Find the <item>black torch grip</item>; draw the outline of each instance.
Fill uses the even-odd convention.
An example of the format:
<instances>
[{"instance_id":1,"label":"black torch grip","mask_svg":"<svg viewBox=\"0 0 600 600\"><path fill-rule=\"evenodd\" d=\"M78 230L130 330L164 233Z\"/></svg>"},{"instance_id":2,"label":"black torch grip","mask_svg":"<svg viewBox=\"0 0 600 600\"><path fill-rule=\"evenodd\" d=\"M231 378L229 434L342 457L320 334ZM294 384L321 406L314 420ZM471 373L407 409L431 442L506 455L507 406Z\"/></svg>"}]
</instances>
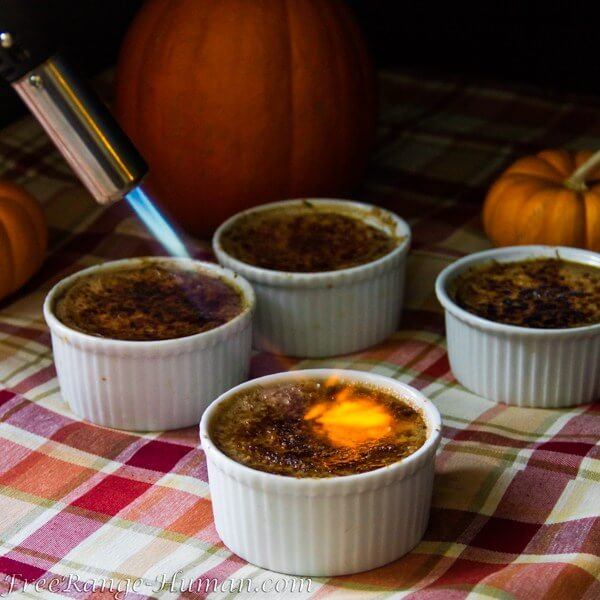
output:
<instances>
[{"instance_id":1,"label":"black torch grip","mask_svg":"<svg viewBox=\"0 0 600 600\"><path fill-rule=\"evenodd\" d=\"M45 32L36 25L48 10L48 0L0 0L0 75L10 83L19 79L46 60L57 51L57 44L51 42Z\"/></svg>"}]
</instances>

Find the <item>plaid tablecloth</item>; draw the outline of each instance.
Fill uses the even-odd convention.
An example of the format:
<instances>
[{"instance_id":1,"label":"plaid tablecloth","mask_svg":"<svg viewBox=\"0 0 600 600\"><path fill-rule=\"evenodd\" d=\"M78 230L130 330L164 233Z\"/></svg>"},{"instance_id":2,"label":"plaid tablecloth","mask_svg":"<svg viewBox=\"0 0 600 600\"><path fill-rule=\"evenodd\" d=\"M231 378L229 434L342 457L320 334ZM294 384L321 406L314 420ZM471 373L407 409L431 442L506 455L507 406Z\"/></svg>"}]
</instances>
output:
<instances>
[{"instance_id":1,"label":"plaid tablecloth","mask_svg":"<svg viewBox=\"0 0 600 600\"><path fill-rule=\"evenodd\" d=\"M203 451L197 449L197 429L142 435L100 428L77 419L62 400L55 375L48 332L40 312L44 295L56 281L80 268L110 259L162 253L123 203L103 211L93 203L31 118L5 129L0 136L0 175L23 184L43 202L51 232L50 254L38 275L20 293L0 304L0 573L0 593L26 598L111 598L128 579L133 587L126 598L198 598L234 596L241 579L252 579L253 597L318 598L358 597L584 599L600 598L600 447L600 404L567 410L528 410L493 404L459 386L448 369L442 312L434 297L433 282L439 271L456 257L488 247L479 222L480 203L491 179L516 156L547 147L600 147L600 105L592 99L448 80L423 79L403 73L385 73L382 78L383 113L378 147L362 198L389 207L411 222L415 238L409 261L406 305L402 328L391 339L363 353L330 360L285 360L264 354L253 356L253 377L283 369L328 366L367 370L398 378L422 390L440 408L444 421L430 524L422 543L411 553L389 566L354 576L312 580L311 592L274 591L292 580L251 566L224 548L214 529ZM197 257L209 258L208 243L190 241Z\"/></svg>"}]
</instances>

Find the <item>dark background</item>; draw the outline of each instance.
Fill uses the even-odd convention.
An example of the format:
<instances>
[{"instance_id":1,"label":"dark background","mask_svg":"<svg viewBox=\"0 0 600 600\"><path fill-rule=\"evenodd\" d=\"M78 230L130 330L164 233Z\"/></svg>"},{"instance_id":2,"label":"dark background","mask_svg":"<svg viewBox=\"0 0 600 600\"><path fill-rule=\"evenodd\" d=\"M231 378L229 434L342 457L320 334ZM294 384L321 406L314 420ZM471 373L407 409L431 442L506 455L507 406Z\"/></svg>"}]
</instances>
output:
<instances>
[{"instance_id":1,"label":"dark background","mask_svg":"<svg viewBox=\"0 0 600 600\"><path fill-rule=\"evenodd\" d=\"M378 64L387 67L393 66L442 77L459 76L467 79L534 84L555 91L581 91L594 94L600 93L600 84L597 48L598 27L591 8L586 2L487 1L475 3L445 2L438 0L405 1L401 0L346 0L354 9L364 30ZM114 63L120 42L128 24L144 0L39 0L44 27L59 39L70 55L90 76ZM24 110L10 88L1 81L0 86L0 124L5 124L23 114Z\"/></svg>"}]
</instances>

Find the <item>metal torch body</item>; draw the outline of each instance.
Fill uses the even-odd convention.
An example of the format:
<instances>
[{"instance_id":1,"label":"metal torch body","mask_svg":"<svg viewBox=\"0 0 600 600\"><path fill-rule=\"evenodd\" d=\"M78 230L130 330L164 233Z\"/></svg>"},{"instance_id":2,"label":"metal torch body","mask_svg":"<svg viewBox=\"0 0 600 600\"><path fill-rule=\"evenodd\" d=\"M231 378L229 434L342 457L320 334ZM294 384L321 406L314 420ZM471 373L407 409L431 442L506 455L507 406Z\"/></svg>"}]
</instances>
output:
<instances>
[{"instance_id":1,"label":"metal torch body","mask_svg":"<svg viewBox=\"0 0 600 600\"><path fill-rule=\"evenodd\" d=\"M97 201L104 204L118 200L137 185L147 170L146 164L130 141L120 128L108 110L98 98L73 71L60 55L54 55L12 84L14 88L54 142L72 168Z\"/></svg>"},{"instance_id":2,"label":"metal torch body","mask_svg":"<svg viewBox=\"0 0 600 600\"><path fill-rule=\"evenodd\" d=\"M45 43L43 34L36 30L34 22L35 2L24 0L0 0L0 73L12 86L38 120L80 179L99 203L108 204L123 197L140 183L148 169L145 162L104 104L87 84L59 54L52 51L50 44Z\"/></svg>"}]
</instances>

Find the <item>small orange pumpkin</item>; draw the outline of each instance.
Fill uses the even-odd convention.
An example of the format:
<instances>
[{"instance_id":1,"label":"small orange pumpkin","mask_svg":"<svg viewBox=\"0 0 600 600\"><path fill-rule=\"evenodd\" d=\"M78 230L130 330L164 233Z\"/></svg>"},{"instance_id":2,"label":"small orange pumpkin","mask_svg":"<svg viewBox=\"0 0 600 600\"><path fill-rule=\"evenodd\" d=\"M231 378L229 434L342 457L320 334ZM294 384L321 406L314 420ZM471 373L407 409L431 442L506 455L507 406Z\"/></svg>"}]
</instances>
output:
<instances>
[{"instance_id":1,"label":"small orange pumpkin","mask_svg":"<svg viewBox=\"0 0 600 600\"><path fill-rule=\"evenodd\" d=\"M39 268L44 258L47 244L47 230L44 216L40 207L35 198L21 187L7 181L0 181L0 299L19 289Z\"/></svg>"},{"instance_id":2,"label":"small orange pumpkin","mask_svg":"<svg viewBox=\"0 0 600 600\"><path fill-rule=\"evenodd\" d=\"M519 159L504 172L489 190L483 207L483 223L485 231L492 242L497 246L541 244L581 247L600 252L600 171L598 167L600 153L593 154L589 151L545 150L534 156L529 156Z\"/></svg>"}]
</instances>

